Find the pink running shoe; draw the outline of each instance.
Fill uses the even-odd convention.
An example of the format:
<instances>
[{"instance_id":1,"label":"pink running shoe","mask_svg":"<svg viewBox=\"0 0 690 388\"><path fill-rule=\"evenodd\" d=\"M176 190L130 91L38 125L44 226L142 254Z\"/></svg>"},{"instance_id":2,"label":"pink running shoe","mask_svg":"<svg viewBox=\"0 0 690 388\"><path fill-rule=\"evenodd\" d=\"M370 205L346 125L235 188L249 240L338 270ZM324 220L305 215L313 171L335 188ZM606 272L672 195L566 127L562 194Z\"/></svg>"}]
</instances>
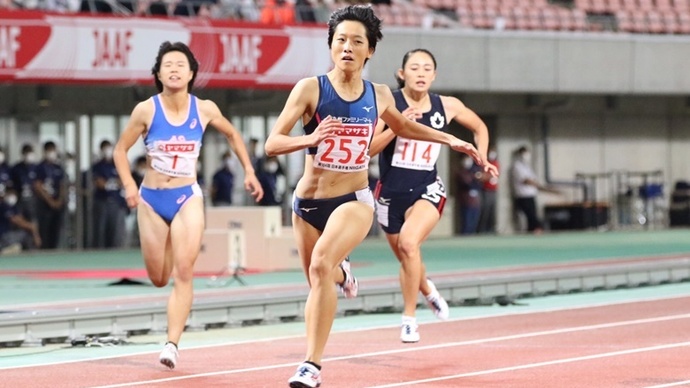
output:
<instances>
[{"instance_id":1,"label":"pink running shoe","mask_svg":"<svg viewBox=\"0 0 690 388\"><path fill-rule=\"evenodd\" d=\"M351 270L351 265L348 256L344 261L341 262L340 266L344 273L345 277L345 281L341 284L339 284L342 293L346 298L350 299L356 297L358 292L358 282L356 278L352 275Z\"/></svg>"}]
</instances>

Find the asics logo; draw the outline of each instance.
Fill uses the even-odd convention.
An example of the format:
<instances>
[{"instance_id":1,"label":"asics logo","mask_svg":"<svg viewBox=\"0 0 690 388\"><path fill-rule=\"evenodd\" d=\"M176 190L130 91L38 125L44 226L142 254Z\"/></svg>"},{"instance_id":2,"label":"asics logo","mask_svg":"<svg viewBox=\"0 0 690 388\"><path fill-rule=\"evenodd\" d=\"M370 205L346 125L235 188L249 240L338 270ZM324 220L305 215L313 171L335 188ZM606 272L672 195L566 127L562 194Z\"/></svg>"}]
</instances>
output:
<instances>
[{"instance_id":1,"label":"asics logo","mask_svg":"<svg viewBox=\"0 0 690 388\"><path fill-rule=\"evenodd\" d=\"M315 207L311 207L313 208L300 208L300 210L301 210L308 213L309 212L312 210L316 210L319 208Z\"/></svg>"},{"instance_id":2,"label":"asics logo","mask_svg":"<svg viewBox=\"0 0 690 388\"><path fill-rule=\"evenodd\" d=\"M364 106L361 108L363 109L367 112L368 112L372 111L370 110L373 109L374 106L368 106L370 107Z\"/></svg>"},{"instance_id":3,"label":"asics logo","mask_svg":"<svg viewBox=\"0 0 690 388\"><path fill-rule=\"evenodd\" d=\"M187 196L184 194L178 198L176 202L177 204L181 204L186 200Z\"/></svg>"},{"instance_id":4,"label":"asics logo","mask_svg":"<svg viewBox=\"0 0 690 388\"><path fill-rule=\"evenodd\" d=\"M197 119L195 117L195 120L194 118L190 124L190 129L194 129L196 127L197 123Z\"/></svg>"}]
</instances>

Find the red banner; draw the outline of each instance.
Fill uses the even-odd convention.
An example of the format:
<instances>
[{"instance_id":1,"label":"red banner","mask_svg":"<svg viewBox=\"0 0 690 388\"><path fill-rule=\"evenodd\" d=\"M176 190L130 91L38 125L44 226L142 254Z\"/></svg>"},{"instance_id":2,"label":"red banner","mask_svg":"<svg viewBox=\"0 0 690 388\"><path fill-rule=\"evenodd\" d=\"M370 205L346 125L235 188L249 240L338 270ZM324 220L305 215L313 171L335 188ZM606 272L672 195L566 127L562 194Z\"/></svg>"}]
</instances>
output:
<instances>
[{"instance_id":1,"label":"red banner","mask_svg":"<svg viewBox=\"0 0 690 388\"><path fill-rule=\"evenodd\" d=\"M151 70L160 44L164 41L180 41L189 45L200 63L200 70L195 85L211 87L291 88L299 79L327 72L331 66L324 28L287 26L281 27L195 18L183 18L97 17L17 11L0 11L0 82L81 83L118 84L153 84Z\"/></svg>"}]
</instances>

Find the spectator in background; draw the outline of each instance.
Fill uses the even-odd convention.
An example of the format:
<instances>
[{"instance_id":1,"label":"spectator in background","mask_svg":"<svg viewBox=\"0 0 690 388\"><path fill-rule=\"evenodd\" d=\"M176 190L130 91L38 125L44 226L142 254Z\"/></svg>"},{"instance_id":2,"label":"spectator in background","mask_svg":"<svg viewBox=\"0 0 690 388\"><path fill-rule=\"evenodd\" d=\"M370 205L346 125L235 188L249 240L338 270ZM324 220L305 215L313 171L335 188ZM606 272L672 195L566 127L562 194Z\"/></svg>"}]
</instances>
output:
<instances>
[{"instance_id":1,"label":"spectator in background","mask_svg":"<svg viewBox=\"0 0 690 388\"><path fill-rule=\"evenodd\" d=\"M211 196L211 201L213 206L230 206L232 203L232 199L234 184L233 161L231 151L226 151L222 156L222 165L215 173L212 180L212 184L210 196Z\"/></svg>"},{"instance_id":2,"label":"spectator in background","mask_svg":"<svg viewBox=\"0 0 690 388\"><path fill-rule=\"evenodd\" d=\"M13 187L7 187L4 195L0 204L0 252L5 254L16 253L22 250L27 250L36 248L41 246L41 239L37 224L27 219L22 215L18 206L18 195L16 191Z\"/></svg>"},{"instance_id":3,"label":"spectator in background","mask_svg":"<svg viewBox=\"0 0 690 388\"><path fill-rule=\"evenodd\" d=\"M143 155L138 157L135 161L134 166L132 171L132 175L137 186L140 187L143 181L146 170L146 157Z\"/></svg>"},{"instance_id":4,"label":"spectator in background","mask_svg":"<svg viewBox=\"0 0 690 388\"><path fill-rule=\"evenodd\" d=\"M483 173L480 179L483 183L482 192L480 216L478 230L479 233L495 233L496 229L496 207L497 199L498 177L491 176L490 174ZM497 159L497 152L494 146L489 148L487 161L495 166L498 171L500 171L500 165Z\"/></svg>"},{"instance_id":5,"label":"spectator in background","mask_svg":"<svg viewBox=\"0 0 690 388\"><path fill-rule=\"evenodd\" d=\"M134 165L132 169L132 176L137 187L141 187L146 171L147 165L146 157L147 156L143 155L136 158ZM133 211L131 211L132 218L132 229L129 241L131 246L140 247L141 245L139 234L138 218L136 209Z\"/></svg>"},{"instance_id":6,"label":"spectator in background","mask_svg":"<svg viewBox=\"0 0 690 388\"><path fill-rule=\"evenodd\" d=\"M324 0L315 0L315 4L312 6L315 18L316 23L327 23L330 17L331 10L325 2Z\"/></svg>"},{"instance_id":7,"label":"spectator in background","mask_svg":"<svg viewBox=\"0 0 690 388\"><path fill-rule=\"evenodd\" d=\"M259 203L261 206L278 206L283 203L284 185L280 188L279 178L286 176L276 156L271 156L269 157L261 158L259 162L259 167L257 170L257 176L265 194Z\"/></svg>"},{"instance_id":8,"label":"spectator in background","mask_svg":"<svg viewBox=\"0 0 690 388\"><path fill-rule=\"evenodd\" d=\"M36 196L37 214L38 225L43 249L54 249L58 247L60 240L60 232L62 228L63 215L67 198L67 178L65 172L59 163L56 143L49 141L44 144L44 159L40 162L36 168L36 178L33 183Z\"/></svg>"},{"instance_id":9,"label":"spectator in background","mask_svg":"<svg viewBox=\"0 0 690 388\"><path fill-rule=\"evenodd\" d=\"M240 0L240 9L239 11L241 19L246 21L255 22L260 19L260 12L254 0Z\"/></svg>"},{"instance_id":10,"label":"spectator in background","mask_svg":"<svg viewBox=\"0 0 690 388\"><path fill-rule=\"evenodd\" d=\"M93 207L95 234L95 247L102 248L123 247L126 230L125 225L125 218L128 212L125 200L122 194L122 185L113 160L113 144L108 140L103 140L100 145L101 159L92 166L92 176L94 183Z\"/></svg>"},{"instance_id":11,"label":"spectator in background","mask_svg":"<svg viewBox=\"0 0 690 388\"><path fill-rule=\"evenodd\" d=\"M295 11L292 4L284 0L267 0L262 8L260 18L260 22L264 24L285 25L290 25L295 24Z\"/></svg>"},{"instance_id":12,"label":"spectator in background","mask_svg":"<svg viewBox=\"0 0 690 388\"><path fill-rule=\"evenodd\" d=\"M258 139L253 137L249 139L249 140L247 148L249 157L253 168L257 171L258 171L260 156L259 158L257 150L258 146Z\"/></svg>"},{"instance_id":13,"label":"spectator in background","mask_svg":"<svg viewBox=\"0 0 690 388\"><path fill-rule=\"evenodd\" d=\"M6 161L6 156L4 150L0 149L0 198L4 195L7 188L12 186L11 174L11 169L9 165Z\"/></svg>"},{"instance_id":14,"label":"spectator in background","mask_svg":"<svg viewBox=\"0 0 690 388\"><path fill-rule=\"evenodd\" d=\"M316 21L315 14L311 4L309 0L295 0L295 8L297 19L300 23L315 23Z\"/></svg>"},{"instance_id":15,"label":"spectator in background","mask_svg":"<svg viewBox=\"0 0 690 388\"><path fill-rule=\"evenodd\" d=\"M17 190L19 196L18 207L24 218L32 222L36 220L36 212L35 195L33 183L36 178L36 169L37 157L31 144L23 144L21 152L22 156L21 161L13 166L10 173L14 188Z\"/></svg>"},{"instance_id":16,"label":"spectator in background","mask_svg":"<svg viewBox=\"0 0 690 388\"><path fill-rule=\"evenodd\" d=\"M550 192L560 194L558 190L540 184L537 176L531 165L531 153L526 146L522 146L516 150L510 172L510 177L513 202L513 210L516 216L523 214L527 221L527 231L537 234L542 233L543 229L542 221L538 218L536 198L539 191Z\"/></svg>"},{"instance_id":17,"label":"spectator in background","mask_svg":"<svg viewBox=\"0 0 690 388\"><path fill-rule=\"evenodd\" d=\"M481 203L481 192L483 183L480 179L482 176L482 169L474 163L471 157L465 155L462 159L462 166L455 172L456 192L456 226L459 222L459 227L456 227L456 231L463 235L475 234L477 230L480 215Z\"/></svg>"}]
</instances>

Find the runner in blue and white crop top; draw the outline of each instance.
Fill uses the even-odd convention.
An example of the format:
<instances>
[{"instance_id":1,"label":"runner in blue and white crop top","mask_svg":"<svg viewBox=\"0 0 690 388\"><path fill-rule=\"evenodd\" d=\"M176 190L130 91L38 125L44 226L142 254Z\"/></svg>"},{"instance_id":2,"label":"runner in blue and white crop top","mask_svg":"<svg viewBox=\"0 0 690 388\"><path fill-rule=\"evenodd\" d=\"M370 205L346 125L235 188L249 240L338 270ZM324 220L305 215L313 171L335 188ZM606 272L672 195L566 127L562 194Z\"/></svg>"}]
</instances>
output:
<instances>
[{"instance_id":1,"label":"runner in blue and white crop top","mask_svg":"<svg viewBox=\"0 0 690 388\"><path fill-rule=\"evenodd\" d=\"M152 121L144 140L147 153L151 160L151 167L157 172L174 177L194 177L196 173L196 162L199 156L204 132L197 106L197 98L190 93L189 97L190 103L188 116L185 122L180 125L174 125L169 122L160 101L160 94L152 97L155 109Z\"/></svg>"},{"instance_id":2,"label":"runner in blue and white crop top","mask_svg":"<svg viewBox=\"0 0 690 388\"><path fill-rule=\"evenodd\" d=\"M189 114L185 122L180 125L174 125L170 123L166 116L158 95L151 97L154 104L154 115L148 131L144 139L147 153L151 161L151 168L156 171L167 176L183 178L192 178L196 176L196 163L200 153L204 130L197 107L197 98L190 94ZM187 201L194 196L203 196L202 191L197 182L188 185L174 188L161 189L149 188L144 186L140 187L141 199L169 224Z\"/></svg>"}]
</instances>

